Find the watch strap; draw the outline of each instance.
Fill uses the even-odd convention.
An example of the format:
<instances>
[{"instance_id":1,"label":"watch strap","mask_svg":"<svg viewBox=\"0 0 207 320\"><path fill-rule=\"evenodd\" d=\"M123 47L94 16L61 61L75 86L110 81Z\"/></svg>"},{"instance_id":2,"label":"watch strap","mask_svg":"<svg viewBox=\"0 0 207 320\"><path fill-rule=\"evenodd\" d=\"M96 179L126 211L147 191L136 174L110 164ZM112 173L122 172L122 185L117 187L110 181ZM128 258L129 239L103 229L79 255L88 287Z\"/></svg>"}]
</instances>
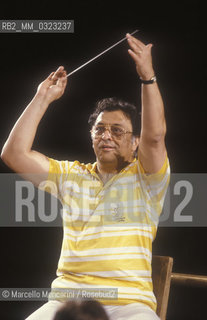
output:
<instances>
[{"instance_id":1,"label":"watch strap","mask_svg":"<svg viewBox=\"0 0 207 320\"><path fill-rule=\"evenodd\" d=\"M157 81L157 80L156 76L154 76L149 80L144 80L140 78L141 83L144 84L152 84Z\"/></svg>"}]
</instances>

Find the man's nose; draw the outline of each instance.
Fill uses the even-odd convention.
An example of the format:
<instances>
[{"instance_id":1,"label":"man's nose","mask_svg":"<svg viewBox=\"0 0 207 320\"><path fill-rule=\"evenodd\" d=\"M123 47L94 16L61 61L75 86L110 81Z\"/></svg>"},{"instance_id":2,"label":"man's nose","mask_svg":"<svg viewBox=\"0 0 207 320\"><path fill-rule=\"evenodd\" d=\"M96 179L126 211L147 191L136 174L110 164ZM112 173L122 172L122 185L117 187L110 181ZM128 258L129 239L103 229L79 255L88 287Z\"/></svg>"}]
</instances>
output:
<instances>
[{"instance_id":1,"label":"man's nose","mask_svg":"<svg viewBox=\"0 0 207 320\"><path fill-rule=\"evenodd\" d=\"M111 139L112 139L112 136L109 128L105 128L105 130L103 134L102 133L102 138L104 139L108 139L106 140Z\"/></svg>"}]
</instances>

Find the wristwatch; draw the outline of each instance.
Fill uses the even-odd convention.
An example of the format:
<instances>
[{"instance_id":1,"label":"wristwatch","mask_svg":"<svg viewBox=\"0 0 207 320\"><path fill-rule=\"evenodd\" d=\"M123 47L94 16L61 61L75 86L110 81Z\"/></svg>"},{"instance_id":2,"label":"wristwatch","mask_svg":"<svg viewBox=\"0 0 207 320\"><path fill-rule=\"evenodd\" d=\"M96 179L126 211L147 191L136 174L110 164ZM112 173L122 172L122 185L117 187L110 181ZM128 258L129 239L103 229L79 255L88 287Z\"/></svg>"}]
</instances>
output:
<instances>
[{"instance_id":1,"label":"wristwatch","mask_svg":"<svg viewBox=\"0 0 207 320\"><path fill-rule=\"evenodd\" d=\"M141 83L144 84L152 84L157 81L157 79L155 75L149 80L144 80L140 78Z\"/></svg>"}]
</instances>

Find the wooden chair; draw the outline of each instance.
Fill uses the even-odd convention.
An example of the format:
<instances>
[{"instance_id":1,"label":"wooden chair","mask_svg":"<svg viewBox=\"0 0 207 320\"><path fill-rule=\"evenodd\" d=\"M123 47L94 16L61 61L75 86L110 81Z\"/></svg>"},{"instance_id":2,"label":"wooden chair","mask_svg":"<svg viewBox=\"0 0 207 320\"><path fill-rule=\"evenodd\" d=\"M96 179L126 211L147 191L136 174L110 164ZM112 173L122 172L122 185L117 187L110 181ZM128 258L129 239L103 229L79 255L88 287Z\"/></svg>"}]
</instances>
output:
<instances>
[{"instance_id":1,"label":"wooden chair","mask_svg":"<svg viewBox=\"0 0 207 320\"><path fill-rule=\"evenodd\" d=\"M157 256L153 255L152 258L152 276L154 292L155 295L157 300L157 314L160 318L161 320L165 320L167 311L168 301L170 289L171 280L171 276L173 264L173 259L172 257L164 256Z\"/></svg>"},{"instance_id":2,"label":"wooden chair","mask_svg":"<svg viewBox=\"0 0 207 320\"><path fill-rule=\"evenodd\" d=\"M170 290L171 282L176 283L174 284L179 285L198 286L207 287L207 276L196 275L190 274L174 273L172 272L173 262L173 258L166 256L157 256L153 255L152 260L152 276L154 291L157 301L157 314L161 320L166 320L167 309Z\"/></svg>"}]
</instances>

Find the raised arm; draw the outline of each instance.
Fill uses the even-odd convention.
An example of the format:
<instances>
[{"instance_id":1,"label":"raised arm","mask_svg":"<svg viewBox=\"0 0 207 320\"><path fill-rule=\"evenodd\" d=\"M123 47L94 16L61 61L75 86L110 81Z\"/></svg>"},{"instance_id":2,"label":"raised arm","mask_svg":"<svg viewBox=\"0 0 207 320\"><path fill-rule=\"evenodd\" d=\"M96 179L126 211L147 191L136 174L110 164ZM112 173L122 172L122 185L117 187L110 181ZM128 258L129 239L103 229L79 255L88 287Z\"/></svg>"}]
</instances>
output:
<instances>
[{"instance_id":1,"label":"raised arm","mask_svg":"<svg viewBox=\"0 0 207 320\"><path fill-rule=\"evenodd\" d=\"M34 97L22 114L15 124L2 150L1 156L3 161L13 170L18 173L26 174L29 173L35 173L31 179L37 186L41 181L46 179L49 171L49 161L46 156L36 151L32 150L32 147L38 126L50 103L59 98L63 95L67 83L66 72L62 66L55 71L51 73L47 79L40 84Z\"/></svg>"},{"instance_id":2,"label":"raised arm","mask_svg":"<svg viewBox=\"0 0 207 320\"><path fill-rule=\"evenodd\" d=\"M156 81L151 84L142 84L142 106L141 131L138 155L142 165L147 173L155 173L160 170L164 162L166 155L165 140L166 126L163 101ZM131 49L127 50L135 62L138 75L143 80L150 80L154 75L151 52L152 44L146 45L139 40L127 34L127 38Z\"/></svg>"}]
</instances>

